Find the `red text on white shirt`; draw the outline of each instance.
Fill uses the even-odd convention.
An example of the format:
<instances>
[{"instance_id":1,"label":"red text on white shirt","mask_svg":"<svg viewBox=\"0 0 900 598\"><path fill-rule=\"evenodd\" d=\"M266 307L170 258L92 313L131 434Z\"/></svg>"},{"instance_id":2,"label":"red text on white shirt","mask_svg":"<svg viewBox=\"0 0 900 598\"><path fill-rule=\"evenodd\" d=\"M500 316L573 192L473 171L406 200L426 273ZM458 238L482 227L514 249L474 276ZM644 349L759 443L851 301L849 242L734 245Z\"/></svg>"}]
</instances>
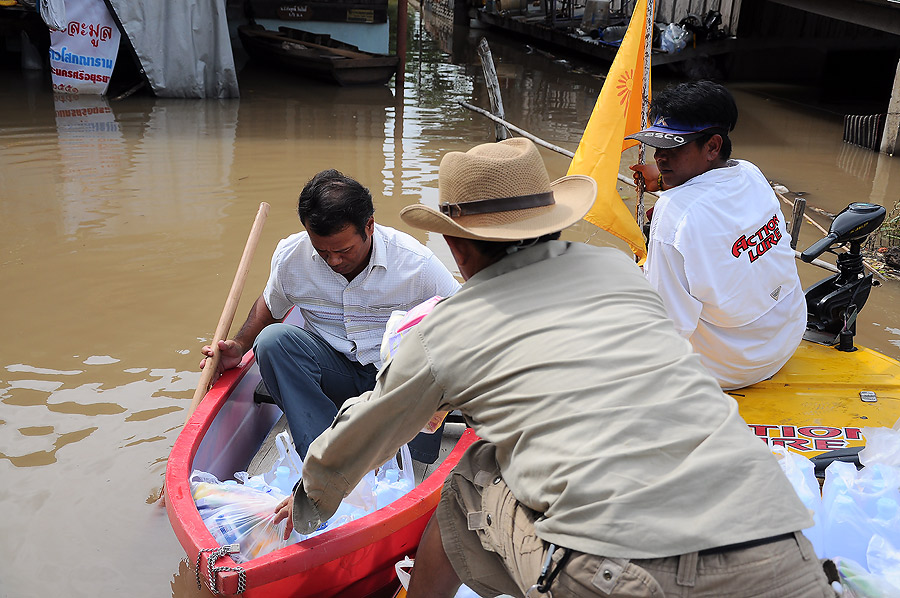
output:
<instances>
[{"instance_id":1,"label":"red text on white shirt","mask_svg":"<svg viewBox=\"0 0 900 598\"><path fill-rule=\"evenodd\" d=\"M746 251L751 263L755 261L781 240L782 235L778 227L779 220L777 215L773 215L771 219L763 226L753 233L749 235L742 235L733 243L732 253L735 258L740 258L742 252Z\"/></svg>"}]
</instances>

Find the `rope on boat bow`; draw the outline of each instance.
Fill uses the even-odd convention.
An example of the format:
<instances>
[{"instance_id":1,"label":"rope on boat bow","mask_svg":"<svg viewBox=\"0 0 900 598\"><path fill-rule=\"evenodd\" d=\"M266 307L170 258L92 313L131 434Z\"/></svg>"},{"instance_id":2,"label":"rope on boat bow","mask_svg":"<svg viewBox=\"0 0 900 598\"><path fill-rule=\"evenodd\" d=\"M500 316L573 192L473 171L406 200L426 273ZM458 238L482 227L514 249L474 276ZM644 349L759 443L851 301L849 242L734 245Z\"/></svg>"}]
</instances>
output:
<instances>
[{"instance_id":1,"label":"rope on boat bow","mask_svg":"<svg viewBox=\"0 0 900 598\"><path fill-rule=\"evenodd\" d=\"M202 589L202 584L200 578L200 568L202 553L207 552L211 553L207 559L207 566L209 581L209 589L215 594L219 594L215 580L215 574L221 571L234 571L238 573L238 583L237 594L243 594L246 588L246 574L242 567L234 567L224 566L218 567L214 566L216 561L220 558L227 555L239 552L239 544L230 544L221 547L202 549L198 552L195 570L198 589Z\"/></svg>"}]
</instances>

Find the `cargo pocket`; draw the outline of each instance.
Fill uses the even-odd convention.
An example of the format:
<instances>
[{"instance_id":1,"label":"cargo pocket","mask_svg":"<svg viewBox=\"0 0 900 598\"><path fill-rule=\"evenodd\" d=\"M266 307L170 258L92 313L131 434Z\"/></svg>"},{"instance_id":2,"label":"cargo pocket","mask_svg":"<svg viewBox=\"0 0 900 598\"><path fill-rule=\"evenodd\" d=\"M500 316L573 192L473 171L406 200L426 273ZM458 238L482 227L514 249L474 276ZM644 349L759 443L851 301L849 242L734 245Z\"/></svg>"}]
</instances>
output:
<instances>
[{"instance_id":1,"label":"cargo pocket","mask_svg":"<svg viewBox=\"0 0 900 598\"><path fill-rule=\"evenodd\" d=\"M468 514L469 529L477 532L480 541L484 549L495 553L505 559L507 550L504 544L504 536L509 537L509 531L505 535L503 530L504 516L504 499L508 491L498 472L490 472L481 470L475 477L474 484L481 489L481 511Z\"/></svg>"}]
</instances>

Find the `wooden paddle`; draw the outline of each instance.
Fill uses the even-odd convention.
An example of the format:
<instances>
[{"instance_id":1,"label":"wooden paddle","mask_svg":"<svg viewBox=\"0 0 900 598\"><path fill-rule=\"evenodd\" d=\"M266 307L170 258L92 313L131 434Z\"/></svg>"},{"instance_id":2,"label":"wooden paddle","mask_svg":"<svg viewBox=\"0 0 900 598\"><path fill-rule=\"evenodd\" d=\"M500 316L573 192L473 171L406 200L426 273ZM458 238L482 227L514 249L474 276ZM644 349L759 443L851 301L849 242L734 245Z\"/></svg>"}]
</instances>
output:
<instances>
[{"instance_id":1,"label":"wooden paddle","mask_svg":"<svg viewBox=\"0 0 900 598\"><path fill-rule=\"evenodd\" d=\"M188 421L203 397L209 390L221 356L218 346L218 341L226 338L230 330L254 253L260 237L270 207L268 203L262 202L260 206L247 241L236 273L212 341L213 356L207 359L184 422Z\"/></svg>"},{"instance_id":2,"label":"wooden paddle","mask_svg":"<svg viewBox=\"0 0 900 598\"><path fill-rule=\"evenodd\" d=\"M228 335L252 260L256 248L270 207L268 203L262 201L260 205L248 238L234 279L216 329L212 343L213 356L208 358L204 367L185 419L186 424L204 396L209 390L221 356L218 347L218 341L223 339ZM158 504L165 507L165 485L163 482L158 499Z\"/></svg>"}]
</instances>

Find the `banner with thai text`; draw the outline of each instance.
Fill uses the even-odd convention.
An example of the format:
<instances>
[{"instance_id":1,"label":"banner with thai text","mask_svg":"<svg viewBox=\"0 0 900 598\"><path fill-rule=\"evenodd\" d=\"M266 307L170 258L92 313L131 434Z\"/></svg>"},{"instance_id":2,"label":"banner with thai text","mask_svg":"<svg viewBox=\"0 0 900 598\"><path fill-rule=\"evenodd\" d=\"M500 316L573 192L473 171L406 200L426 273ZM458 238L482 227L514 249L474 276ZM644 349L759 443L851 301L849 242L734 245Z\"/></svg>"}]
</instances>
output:
<instances>
[{"instance_id":1,"label":"banner with thai text","mask_svg":"<svg viewBox=\"0 0 900 598\"><path fill-rule=\"evenodd\" d=\"M64 93L105 95L115 64L120 41L120 33L103 0L66 0L66 15L68 22L66 29L61 31L51 31L50 60L53 87L55 91Z\"/></svg>"},{"instance_id":2,"label":"banner with thai text","mask_svg":"<svg viewBox=\"0 0 900 598\"><path fill-rule=\"evenodd\" d=\"M87 227L99 232L109 224L106 216L111 199L109 191L129 170L129 157L123 133L107 98L92 94L78 95L55 92L54 97L58 148L58 167L55 172L60 181L59 192L55 200L61 215L64 235L75 235Z\"/></svg>"}]
</instances>

